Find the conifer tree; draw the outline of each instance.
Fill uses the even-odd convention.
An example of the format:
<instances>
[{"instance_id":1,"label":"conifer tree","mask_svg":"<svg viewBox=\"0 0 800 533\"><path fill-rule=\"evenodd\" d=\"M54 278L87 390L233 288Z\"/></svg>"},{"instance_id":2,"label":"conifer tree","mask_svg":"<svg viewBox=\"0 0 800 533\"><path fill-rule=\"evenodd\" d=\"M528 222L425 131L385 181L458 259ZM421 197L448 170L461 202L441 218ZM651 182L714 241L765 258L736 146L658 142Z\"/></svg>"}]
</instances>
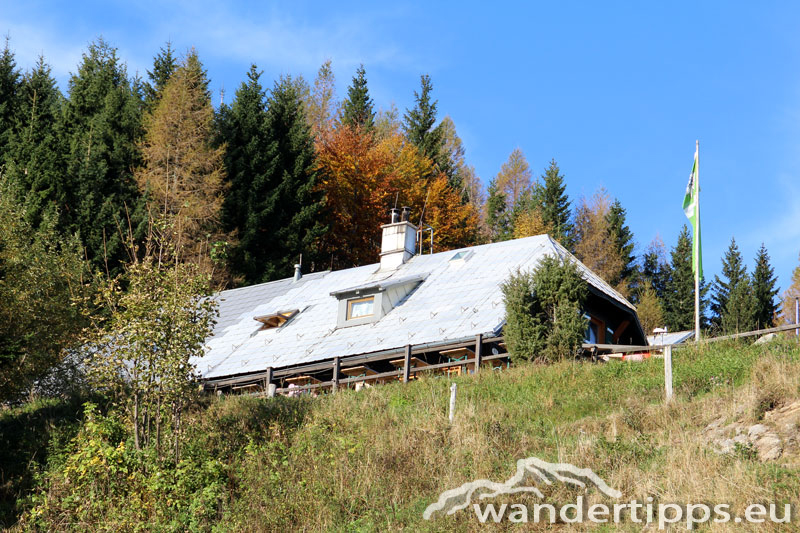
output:
<instances>
[{"instance_id":1,"label":"conifer tree","mask_svg":"<svg viewBox=\"0 0 800 533\"><path fill-rule=\"evenodd\" d=\"M617 198L609 208L606 218L608 225L608 229L612 245L622 261L622 268L617 279L613 280L612 285L616 286L621 285L627 287L629 296L632 292L635 284L636 272L636 259L633 253L635 245L632 232L626 224L626 212Z\"/></svg>"},{"instance_id":2,"label":"conifer tree","mask_svg":"<svg viewBox=\"0 0 800 533\"><path fill-rule=\"evenodd\" d=\"M542 176L542 182L540 198L542 220L552 233L552 236L566 248L571 251L574 247L573 227L570 221L570 202L566 193L566 187L563 176L556 161L553 158Z\"/></svg>"},{"instance_id":3,"label":"conifer tree","mask_svg":"<svg viewBox=\"0 0 800 533\"><path fill-rule=\"evenodd\" d=\"M712 322L715 326L721 326L724 313L732 290L740 283L746 280L747 275L745 266L734 238L732 238L731 242L722 262L722 269L723 279L715 275L715 279L713 285L713 293L710 307L713 315Z\"/></svg>"},{"instance_id":4,"label":"conifer tree","mask_svg":"<svg viewBox=\"0 0 800 533\"><path fill-rule=\"evenodd\" d=\"M637 314L643 329L646 335L651 334L654 328L665 326L663 312L663 307L661 301L656 294L652 286L646 285L638 297Z\"/></svg>"},{"instance_id":5,"label":"conifer tree","mask_svg":"<svg viewBox=\"0 0 800 533\"><path fill-rule=\"evenodd\" d=\"M735 333L754 330L755 325L756 303L750 276L745 274L741 280L735 285L731 287L723 312L720 324L724 332L731 333Z\"/></svg>"},{"instance_id":6,"label":"conifer tree","mask_svg":"<svg viewBox=\"0 0 800 533\"><path fill-rule=\"evenodd\" d=\"M329 130L333 127L333 123L339 113L338 104L336 100L335 79L331 64L330 58L319 69L305 106L308 120L313 132L318 135Z\"/></svg>"},{"instance_id":7,"label":"conifer tree","mask_svg":"<svg viewBox=\"0 0 800 533\"><path fill-rule=\"evenodd\" d=\"M17 183L26 204L25 214L29 223L37 228L45 211L53 210L58 200L58 184L62 178L65 150L64 138L58 125L63 105L63 98L51 73L50 67L40 57L34 69L23 77L19 91L17 120L9 138L7 164L7 175Z\"/></svg>"},{"instance_id":8,"label":"conifer tree","mask_svg":"<svg viewBox=\"0 0 800 533\"><path fill-rule=\"evenodd\" d=\"M438 164L440 170L448 176L448 182L453 189L460 193L464 202L470 202L477 206L479 193L479 181L475 175L474 168L465 163L465 150L463 143L456 130L455 124L450 116L445 116L438 127L442 134L442 145Z\"/></svg>"},{"instance_id":9,"label":"conifer tree","mask_svg":"<svg viewBox=\"0 0 800 533\"><path fill-rule=\"evenodd\" d=\"M11 132L16 122L16 113L17 99L20 82L20 74L17 68L14 53L10 50L9 39L6 37L5 46L0 56L0 166L4 161L4 157Z\"/></svg>"},{"instance_id":10,"label":"conifer tree","mask_svg":"<svg viewBox=\"0 0 800 533\"><path fill-rule=\"evenodd\" d=\"M488 196L486 203L486 222L489 233L488 237L491 242L496 242L511 239L511 227L509 213L506 203L506 194L500 190L495 179L490 182L487 192Z\"/></svg>"},{"instance_id":11,"label":"conifer tree","mask_svg":"<svg viewBox=\"0 0 800 533\"><path fill-rule=\"evenodd\" d=\"M261 178L266 171L268 142L266 136L266 93L260 82L261 73L255 65L251 65L247 78L241 85L231 106L221 111L225 118L221 128L222 142L226 145L225 158L226 176L229 186L224 200L222 218L224 227L227 231L244 232L247 218L246 208L248 204L253 182Z\"/></svg>"},{"instance_id":12,"label":"conifer tree","mask_svg":"<svg viewBox=\"0 0 800 533\"><path fill-rule=\"evenodd\" d=\"M145 100L148 106L152 107L156 102L167 83L179 66L178 59L174 56L171 42L167 41L165 45L154 58L153 66L152 70L147 71L148 77L150 81L145 85Z\"/></svg>"},{"instance_id":13,"label":"conifer tree","mask_svg":"<svg viewBox=\"0 0 800 533\"><path fill-rule=\"evenodd\" d=\"M650 244L642 258L641 270L639 276L640 279L639 284L641 291L651 286L655 295L662 304L666 296L668 281L671 275L670 269L670 265L666 257L666 252L664 242L657 236Z\"/></svg>"},{"instance_id":14,"label":"conifer tree","mask_svg":"<svg viewBox=\"0 0 800 533\"><path fill-rule=\"evenodd\" d=\"M754 269L752 282L756 308L755 317L757 328L764 328L771 327L774 322L774 317L778 308L775 299L779 291L776 287L777 278L775 277L774 270L770 263L770 258L763 242L756 256L756 265Z\"/></svg>"},{"instance_id":15,"label":"conifer tree","mask_svg":"<svg viewBox=\"0 0 800 533\"><path fill-rule=\"evenodd\" d=\"M343 103L343 108L342 123L347 126L352 127L358 127L366 131L372 130L374 123L374 118L373 103L369 95L364 67L361 65L358 69L349 88L347 97Z\"/></svg>"},{"instance_id":16,"label":"conifer tree","mask_svg":"<svg viewBox=\"0 0 800 533\"><path fill-rule=\"evenodd\" d=\"M667 282L666 296L664 300L664 317L669 331L694 330L694 276L691 263L692 243L688 227L684 225L678 238L678 242L671 252L670 278ZM700 304L701 324L705 305L704 291L701 285Z\"/></svg>"},{"instance_id":17,"label":"conifer tree","mask_svg":"<svg viewBox=\"0 0 800 533\"><path fill-rule=\"evenodd\" d=\"M316 252L316 242L325 229L318 217L321 211L321 195L316 189L317 173L315 169L315 155L312 135L306 119L296 81L287 76L276 83L267 101L267 111L264 124L266 145L264 170L253 178L246 207L246 222L241 232L238 259L239 268L248 282L253 283L288 277L293 273L292 266L302 253L306 262L312 262Z\"/></svg>"},{"instance_id":18,"label":"conifer tree","mask_svg":"<svg viewBox=\"0 0 800 533\"><path fill-rule=\"evenodd\" d=\"M141 103L127 77L126 69L117 56L117 50L101 38L89 45L76 74L69 79L69 95L63 115L63 126L68 144L62 181L56 185L62 222L61 226L68 233L79 232L89 258L95 266L115 271L123 260L127 259L124 243L130 221L136 235L139 221L140 196L131 171L139 166L141 159L136 143L142 136L141 117Z\"/></svg>"},{"instance_id":19,"label":"conifer tree","mask_svg":"<svg viewBox=\"0 0 800 533\"><path fill-rule=\"evenodd\" d=\"M421 75L421 88L420 92L415 91L415 106L411 109L407 109L404 118L404 130L406 137L420 152L424 156L428 158L436 164L440 164L440 156L442 152L444 138L442 128L436 125L437 101L431 99L432 85L429 74Z\"/></svg>"},{"instance_id":20,"label":"conifer tree","mask_svg":"<svg viewBox=\"0 0 800 533\"><path fill-rule=\"evenodd\" d=\"M494 181L498 189L505 194L506 202L509 209L513 211L525 194L531 192L530 190L533 185L530 167L524 154L520 148L515 148L510 154L508 159L502 166Z\"/></svg>"},{"instance_id":21,"label":"conifer tree","mask_svg":"<svg viewBox=\"0 0 800 533\"><path fill-rule=\"evenodd\" d=\"M220 229L220 212L222 204L223 178L222 147L212 147L212 127L214 114L207 88L208 82L196 53L192 50L161 91L159 100L153 111L145 120L146 135L141 147L145 165L136 172L136 179L148 200L148 215L153 222L158 244L163 246L158 258L173 257L180 261L197 265L202 273L222 280L221 268L211 260L225 238Z\"/></svg>"},{"instance_id":22,"label":"conifer tree","mask_svg":"<svg viewBox=\"0 0 800 533\"><path fill-rule=\"evenodd\" d=\"M630 296L627 284L621 281L621 274L625 265L622 257L616 248L609 225L610 201L608 195L604 189L599 189L590 200L583 198L576 209L574 232L576 238L575 251L575 256L588 267L626 297Z\"/></svg>"}]
</instances>

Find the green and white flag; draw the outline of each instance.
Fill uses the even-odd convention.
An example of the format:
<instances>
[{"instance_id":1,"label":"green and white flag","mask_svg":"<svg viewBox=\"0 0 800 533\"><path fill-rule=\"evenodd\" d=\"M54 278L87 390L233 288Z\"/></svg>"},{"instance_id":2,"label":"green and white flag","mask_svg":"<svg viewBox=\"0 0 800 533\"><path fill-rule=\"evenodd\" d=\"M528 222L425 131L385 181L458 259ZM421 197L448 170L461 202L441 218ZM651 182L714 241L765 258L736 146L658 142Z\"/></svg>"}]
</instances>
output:
<instances>
[{"instance_id":1,"label":"green and white flag","mask_svg":"<svg viewBox=\"0 0 800 533\"><path fill-rule=\"evenodd\" d=\"M692 225L694 234L693 243L692 264L693 272L696 272L699 279L703 277L702 268L701 237L700 228L699 205L699 184L698 180L699 172L698 168L699 146L694 154L694 162L683 202L683 208L686 215Z\"/></svg>"}]
</instances>

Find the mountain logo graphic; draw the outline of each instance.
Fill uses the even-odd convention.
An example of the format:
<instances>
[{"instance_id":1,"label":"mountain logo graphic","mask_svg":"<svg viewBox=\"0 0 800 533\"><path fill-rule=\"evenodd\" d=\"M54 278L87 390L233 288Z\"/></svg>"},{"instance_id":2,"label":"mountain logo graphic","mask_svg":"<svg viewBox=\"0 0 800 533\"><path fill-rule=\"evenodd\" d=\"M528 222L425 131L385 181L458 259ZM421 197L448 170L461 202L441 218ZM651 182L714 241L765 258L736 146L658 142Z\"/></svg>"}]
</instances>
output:
<instances>
[{"instance_id":1,"label":"mountain logo graphic","mask_svg":"<svg viewBox=\"0 0 800 533\"><path fill-rule=\"evenodd\" d=\"M609 486L590 469L577 467L566 463L550 463L534 457L518 460L516 472L513 476L504 482L494 482L485 478L466 483L457 488L443 492L435 503L428 506L422 515L425 520L430 520L434 513L441 513L449 515L466 508L475 500L483 500L507 494L532 493L542 500L545 496L537 486L541 484L550 485L557 481L585 489L593 485L608 497L617 499L621 497L621 492Z\"/></svg>"}]
</instances>

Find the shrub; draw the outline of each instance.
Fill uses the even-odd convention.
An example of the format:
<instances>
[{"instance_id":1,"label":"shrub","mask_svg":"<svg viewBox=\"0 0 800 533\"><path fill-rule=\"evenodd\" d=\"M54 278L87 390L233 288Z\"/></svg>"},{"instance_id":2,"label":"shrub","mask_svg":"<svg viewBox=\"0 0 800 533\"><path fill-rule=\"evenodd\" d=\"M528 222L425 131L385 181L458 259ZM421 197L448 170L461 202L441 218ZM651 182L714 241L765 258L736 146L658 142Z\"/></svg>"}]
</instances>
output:
<instances>
[{"instance_id":1,"label":"shrub","mask_svg":"<svg viewBox=\"0 0 800 533\"><path fill-rule=\"evenodd\" d=\"M574 263L557 257L546 256L534 270L525 272L519 270L503 283L502 288L506 310L506 322L504 333L513 360L544 361L550 362L569 357L582 342L586 329L586 322L580 310L587 296L587 286Z\"/></svg>"}]
</instances>

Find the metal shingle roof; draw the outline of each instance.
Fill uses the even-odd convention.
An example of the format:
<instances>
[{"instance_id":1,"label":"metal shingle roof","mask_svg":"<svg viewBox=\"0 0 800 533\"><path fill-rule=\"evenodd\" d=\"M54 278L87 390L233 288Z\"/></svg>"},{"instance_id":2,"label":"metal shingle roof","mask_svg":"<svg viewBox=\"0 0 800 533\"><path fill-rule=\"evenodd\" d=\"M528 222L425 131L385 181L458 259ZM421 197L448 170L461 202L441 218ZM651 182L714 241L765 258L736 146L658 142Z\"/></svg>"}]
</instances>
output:
<instances>
[{"instance_id":1,"label":"metal shingle roof","mask_svg":"<svg viewBox=\"0 0 800 533\"><path fill-rule=\"evenodd\" d=\"M277 368L378 351L492 333L503 324L505 312L500 286L513 271L533 269L544 255L558 255L575 261L588 283L631 310L636 310L628 301L546 234L428 255L415 256L394 271L378 271L379 264L308 275L295 284L291 279L219 293L219 298L225 307L213 336L207 342L207 356L194 361L202 377L208 379L262 371L269 367ZM425 279L408 298L402 301L377 322L337 328L338 299L332 295L351 288L387 285L418 277ZM263 330L253 319L283 309L299 309L300 313L283 327ZM455 254L465 249L473 252L466 261L449 261Z\"/></svg>"}]
</instances>

